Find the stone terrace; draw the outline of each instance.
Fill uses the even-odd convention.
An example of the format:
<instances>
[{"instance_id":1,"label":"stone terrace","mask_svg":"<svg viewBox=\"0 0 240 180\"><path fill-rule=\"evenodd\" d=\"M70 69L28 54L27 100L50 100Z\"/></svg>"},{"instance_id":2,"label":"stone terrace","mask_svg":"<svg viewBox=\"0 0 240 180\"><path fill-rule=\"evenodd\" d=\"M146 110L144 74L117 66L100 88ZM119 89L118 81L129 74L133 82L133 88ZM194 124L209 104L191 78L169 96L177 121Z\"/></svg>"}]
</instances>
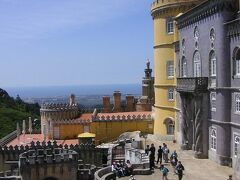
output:
<instances>
[{"instance_id":1,"label":"stone terrace","mask_svg":"<svg viewBox=\"0 0 240 180\"><path fill-rule=\"evenodd\" d=\"M233 174L233 169L225 166L221 166L218 164L208 159L195 159L193 156L193 151L182 151L177 144L167 142L168 146L170 149L170 153L174 151L172 150L177 150L177 151L179 158L180 162L181 160L185 168L183 179L190 180L226 180L228 176L228 175ZM160 179L163 177L162 176L159 169L159 163L155 169L153 174L148 176L133 176L138 180L155 180ZM174 170L170 164L165 164L166 166L169 170L168 180L177 180L178 176L174 173ZM163 144L163 142L155 140L151 139L153 140L148 139L146 144L149 144L154 143L157 151L158 146ZM120 178L128 180L129 178L130 177Z\"/></svg>"}]
</instances>

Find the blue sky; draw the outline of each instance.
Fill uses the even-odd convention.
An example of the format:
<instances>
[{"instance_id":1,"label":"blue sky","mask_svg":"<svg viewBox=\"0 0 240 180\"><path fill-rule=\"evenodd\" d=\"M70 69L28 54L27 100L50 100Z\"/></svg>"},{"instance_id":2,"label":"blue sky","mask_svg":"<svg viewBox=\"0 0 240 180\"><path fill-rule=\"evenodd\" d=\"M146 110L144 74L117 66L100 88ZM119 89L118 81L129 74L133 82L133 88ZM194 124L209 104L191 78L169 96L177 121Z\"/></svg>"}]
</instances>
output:
<instances>
[{"instance_id":1,"label":"blue sky","mask_svg":"<svg viewBox=\"0 0 240 180\"><path fill-rule=\"evenodd\" d=\"M148 57L153 63L153 39L152 20L150 14L150 8L151 0L0 0L0 87L21 86L67 85L109 84L118 84L141 83L141 79L144 74L145 61Z\"/></svg>"}]
</instances>

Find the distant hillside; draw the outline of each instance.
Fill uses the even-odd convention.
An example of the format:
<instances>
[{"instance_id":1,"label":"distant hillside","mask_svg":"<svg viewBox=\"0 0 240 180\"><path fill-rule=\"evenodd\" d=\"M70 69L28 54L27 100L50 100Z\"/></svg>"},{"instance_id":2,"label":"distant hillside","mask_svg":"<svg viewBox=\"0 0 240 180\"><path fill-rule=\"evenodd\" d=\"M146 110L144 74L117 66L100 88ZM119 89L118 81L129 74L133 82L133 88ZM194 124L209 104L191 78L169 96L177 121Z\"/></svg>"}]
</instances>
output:
<instances>
[{"instance_id":1,"label":"distant hillside","mask_svg":"<svg viewBox=\"0 0 240 180\"><path fill-rule=\"evenodd\" d=\"M4 90L0 88L0 138L4 137L4 136L13 131L16 130L16 126L17 122L20 122L20 127L22 123L22 120L26 119L27 121L28 117L36 118L40 120L40 108L39 104L35 103L36 104L31 104L25 103L18 95L15 99L9 96L9 94ZM35 124L36 128L39 128L39 122L41 121L39 121Z\"/></svg>"}]
</instances>

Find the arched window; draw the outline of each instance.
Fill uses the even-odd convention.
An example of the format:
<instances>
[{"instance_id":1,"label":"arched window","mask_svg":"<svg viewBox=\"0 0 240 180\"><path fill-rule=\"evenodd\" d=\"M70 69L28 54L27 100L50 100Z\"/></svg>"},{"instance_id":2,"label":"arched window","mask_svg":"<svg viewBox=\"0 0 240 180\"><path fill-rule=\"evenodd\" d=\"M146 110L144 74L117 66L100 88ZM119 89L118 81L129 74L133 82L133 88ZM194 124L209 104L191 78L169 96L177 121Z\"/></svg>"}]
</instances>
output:
<instances>
[{"instance_id":1,"label":"arched window","mask_svg":"<svg viewBox=\"0 0 240 180\"><path fill-rule=\"evenodd\" d=\"M211 51L210 54L210 76L212 77L216 77L216 56L214 51Z\"/></svg>"},{"instance_id":2,"label":"arched window","mask_svg":"<svg viewBox=\"0 0 240 180\"><path fill-rule=\"evenodd\" d=\"M211 148L212 150L216 150L217 136L217 132L215 128L212 128L211 131Z\"/></svg>"},{"instance_id":3,"label":"arched window","mask_svg":"<svg viewBox=\"0 0 240 180\"><path fill-rule=\"evenodd\" d=\"M187 77L187 62L185 57L183 55L181 62L181 76L183 77Z\"/></svg>"},{"instance_id":4,"label":"arched window","mask_svg":"<svg viewBox=\"0 0 240 180\"><path fill-rule=\"evenodd\" d=\"M233 72L234 76L236 76L240 77L240 48L235 48L233 55L234 55L233 58Z\"/></svg>"},{"instance_id":5,"label":"arched window","mask_svg":"<svg viewBox=\"0 0 240 180\"><path fill-rule=\"evenodd\" d=\"M167 134L170 135L174 135L174 123L172 119L170 118L166 118L168 119L165 119L164 123L166 126Z\"/></svg>"},{"instance_id":6,"label":"arched window","mask_svg":"<svg viewBox=\"0 0 240 180\"><path fill-rule=\"evenodd\" d=\"M168 101L174 101L174 89L170 88L172 89L168 89Z\"/></svg>"},{"instance_id":7,"label":"arched window","mask_svg":"<svg viewBox=\"0 0 240 180\"><path fill-rule=\"evenodd\" d=\"M194 77L200 77L201 75L201 60L199 51L195 51L193 58L193 64L194 68L193 66L194 73Z\"/></svg>"}]
</instances>

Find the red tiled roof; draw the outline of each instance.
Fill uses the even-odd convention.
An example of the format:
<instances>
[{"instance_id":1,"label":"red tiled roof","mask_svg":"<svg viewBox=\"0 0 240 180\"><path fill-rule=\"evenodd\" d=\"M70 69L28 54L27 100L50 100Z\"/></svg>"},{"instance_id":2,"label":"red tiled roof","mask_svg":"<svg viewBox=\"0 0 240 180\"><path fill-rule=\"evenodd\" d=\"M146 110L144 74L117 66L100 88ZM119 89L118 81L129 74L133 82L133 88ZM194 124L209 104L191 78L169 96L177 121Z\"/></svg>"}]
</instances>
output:
<instances>
[{"instance_id":1,"label":"red tiled roof","mask_svg":"<svg viewBox=\"0 0 240 180\"><path fill-rule=\"evenodd\" d=\"M92 118L92 114L82 114L79 118L82 120L91 120Z\"/></svg>"}]
</instances>

